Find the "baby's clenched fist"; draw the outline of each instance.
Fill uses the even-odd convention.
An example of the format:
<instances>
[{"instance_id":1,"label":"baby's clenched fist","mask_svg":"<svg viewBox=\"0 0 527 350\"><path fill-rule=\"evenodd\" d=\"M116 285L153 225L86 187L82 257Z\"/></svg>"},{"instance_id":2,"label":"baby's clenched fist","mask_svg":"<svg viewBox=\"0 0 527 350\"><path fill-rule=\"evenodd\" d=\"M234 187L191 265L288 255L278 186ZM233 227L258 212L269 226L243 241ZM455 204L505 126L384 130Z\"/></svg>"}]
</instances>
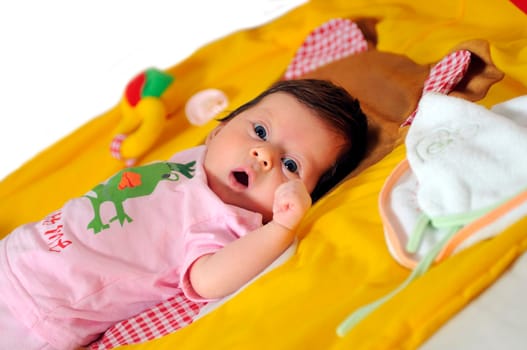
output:
<instances>
[{"instance_id":1,"label":"baby's clenched fist","mask_svg":"<svg viewBox=\"0 0 527 350\"><path fill-rule=\"evenodd\" d=\"M281 225L290 230L294 229L303 217L305 213L310 207L312 203L310 195L302 181L298 180L292 180L282 184L276 189L274 198L273 209L273 221Z\"/></svg>"}]
</instances>

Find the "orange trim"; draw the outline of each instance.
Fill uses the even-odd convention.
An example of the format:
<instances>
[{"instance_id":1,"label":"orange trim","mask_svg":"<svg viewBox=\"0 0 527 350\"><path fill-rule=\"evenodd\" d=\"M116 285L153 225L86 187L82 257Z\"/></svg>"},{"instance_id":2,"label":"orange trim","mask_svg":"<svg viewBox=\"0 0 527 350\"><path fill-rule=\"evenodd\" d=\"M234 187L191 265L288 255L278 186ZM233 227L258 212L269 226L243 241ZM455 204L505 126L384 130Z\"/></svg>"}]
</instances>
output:
<instances>
[{"instance_id":1,"label":"orange trim","mask_svg":"<svg viewBox=\"0 0 527 350\"><path fill-rule=\"evenodd\" d=\"M480 218L462 228L448 243L440 253L436 259L437 262L445 256L449 256L455 249L458 246L465 240L485 227L493 223L521 205L527 202L527 189L507 202L486 214Z\"/></svg>"},{"instance_id":2,"label":"orange trim","mask_svg":"<svg viewBox=\"0 0 527 350\"><path fill-rule=\"evenodd\" d=\"M388 177L380 192L379 201L379 209L381 218L384 225L385 234L389 242L388 243L392 248L392 253L394 254L397 261L404 266L413 269L418 263L408 255L399 238L398 231L392 224L393 220L390 218L395 216L391 210L391 206L389 205L389 201L393 187L398 183L400 179L409 169L409 164L406 158L400 163L399 163Z\"/></svg>"},{"instance_id":3,"label":"orange trim","mask_svg":"<svg viewBox=\"0 0 527 350\"><path fill-rule=\"evenodd\" d=\"M402 265L411 269L415 268L418 263L406 250L399 238L404 235L399 233L391 218L396 217L391 210L389 203L393 187L399 182L401 178L410 168L407 158L399 164L396 167L388 177L380 193L379 200L379 210L383 223L386 237L396 260ZM473 235L477 233L486 226L490 225L521 205L527 202L527 190L522 192L505 203L459 230L447 243L436 257L435 262L438 262L451 255L458 246L464 241Z\"/></svg>"}]
</instances>

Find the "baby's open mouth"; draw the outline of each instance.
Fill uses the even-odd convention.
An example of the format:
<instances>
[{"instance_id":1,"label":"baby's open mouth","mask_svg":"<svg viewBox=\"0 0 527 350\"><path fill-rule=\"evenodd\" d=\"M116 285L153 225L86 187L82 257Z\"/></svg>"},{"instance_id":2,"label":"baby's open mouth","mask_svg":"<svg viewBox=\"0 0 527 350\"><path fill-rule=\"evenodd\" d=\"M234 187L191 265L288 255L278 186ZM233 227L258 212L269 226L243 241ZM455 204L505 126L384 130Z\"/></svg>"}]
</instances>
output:
<instances>
[{"instance_id":1,"label":"baby's open mouth","mask_svg":"<svg viewBox=\"0 0 527 350\"><path fill-rule=\"evenodd\" d=\"M234 171L233 174L234 177L237 182L245 187L247 187L249 183L249 178L247 173L243 171Z\"/></svg>"}]
</instances>

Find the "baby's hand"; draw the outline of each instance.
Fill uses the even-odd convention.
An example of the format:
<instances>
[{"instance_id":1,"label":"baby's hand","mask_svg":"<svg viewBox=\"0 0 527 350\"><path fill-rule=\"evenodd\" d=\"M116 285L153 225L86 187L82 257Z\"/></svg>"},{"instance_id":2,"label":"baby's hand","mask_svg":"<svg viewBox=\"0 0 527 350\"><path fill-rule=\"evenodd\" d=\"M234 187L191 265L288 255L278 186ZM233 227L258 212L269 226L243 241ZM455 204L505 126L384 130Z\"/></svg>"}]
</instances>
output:
<instances>
[{"instance_id":1,"label":"baby's hand","mask_svg":"<svg viewBox=\"0 0 527 350\"><path fill-rule=\"evenodd\" d=\"M293 180L282 184L276 189L273 206L273 221L281 225L290 230L293 230L302 218L311 205L311 198L302 181L298 180Z\"/></svg>"}]
</instances>

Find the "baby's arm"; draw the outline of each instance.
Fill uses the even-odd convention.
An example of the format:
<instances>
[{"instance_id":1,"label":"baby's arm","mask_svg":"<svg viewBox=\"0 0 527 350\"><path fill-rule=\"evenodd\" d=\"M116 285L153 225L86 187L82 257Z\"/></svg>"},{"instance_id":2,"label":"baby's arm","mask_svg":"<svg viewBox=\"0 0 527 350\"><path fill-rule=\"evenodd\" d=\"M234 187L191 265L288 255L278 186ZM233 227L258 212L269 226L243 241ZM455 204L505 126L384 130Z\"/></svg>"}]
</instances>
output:
<instances>
[{"instance_id":1,"label":"baby's arm","mask_svg":"<svg viewBox=\"0 0 527 350\"><path fill-rule=\"evenodd\" d=\"M196 260L190 269L190 281L195 292L204 298L210 299L221 298L236 291L268 266L295 240L295 228L311 205L311 199L303 183L297 179L283 184L276 190L273 208L273 219L259 229L252 231L213 254L206 255Z\"/></svg>"}]
</instances>

